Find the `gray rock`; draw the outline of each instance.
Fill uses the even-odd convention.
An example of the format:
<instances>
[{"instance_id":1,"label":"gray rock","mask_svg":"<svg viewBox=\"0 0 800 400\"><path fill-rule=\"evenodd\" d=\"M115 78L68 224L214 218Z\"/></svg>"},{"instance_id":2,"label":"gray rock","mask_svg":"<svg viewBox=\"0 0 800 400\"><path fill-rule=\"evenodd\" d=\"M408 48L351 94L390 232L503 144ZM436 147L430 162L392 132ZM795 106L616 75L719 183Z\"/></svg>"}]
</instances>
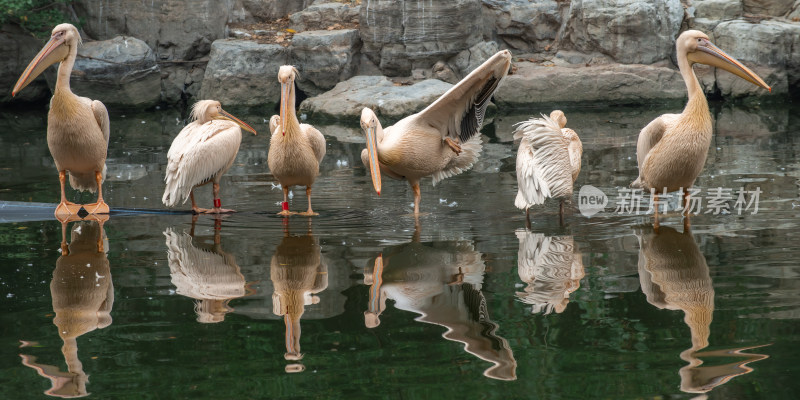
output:
<instances>
[{"instance_id":1,"label":"gray rock","mask_svg":"<svg viewBox=\"0 0 800 400\"><path fill-rule=\"evenodd\" d=\"M724 20L735 19L741 17L743 12L742 1L740 0L693 0L692 3L695 9L694 14L695 18L705 18L711 20Z\"/></svg>"},{"instance_id":2,"label":"gray rock","mask_svg":"<svg viewBox=\"0 0 800 400\"><path fill-rule=\"evenodd\" d=\"M271 20L281 18L304 9L313 3L313 0L241 0L242 5L245 10L256 19L261 20Z\"/></svg>"},{"instance_id":3,"label":"gray rock","mask_svg":"<svg viewBox=\"0 0 800 400\"><path fill-rule=\"evenodd\" d=\"M445 2L420 2L385 0L373 0L369 2L362 2L360 13L359 30L364 46L362 50L381 70L385 74L391 76L408 76L413 68L429 69L438 61L449 58L470 47L482 40L482 31L475 28L473 21L481 21L481 0L456 0Z\"/></svg>"},{"instance_id":4,"label":"gray rock","mask_svg":"<svg viewBox=\"0 0 800 400\"><path fill-rule=\"evenodd\" d=\"M794 4L794 0L742 0L742 4L744 12L752 14L757 14L773 16L784 16L791 10Z\"/></svg>"},{"instance_id":5,"label":"gray rock","mask_svg":"<svg viewBox=\"0 0 800 400\"><path fill-rule=\"evenodd\" d=\"M302 32L294 35L290 49L290 62L298 67L300 75L297 81L297 86L309 94L314 95L333 88L336 84L352 77L357 71L359 58L357 58L361 43L358 31L353 29L350 30L327 30Z\"/></svg>"},{"instance_id":6,"label":"gray rock","mask_svg":"<svg viewBox=\"0 0 800 400\"><path fill-rule=\"evenodd\" d=\"M502 47L523 52L538 52L543 51L554 42L562 24L561 14L558 1L552 0L537 1L517 0L506 1L496 0L483 0L484 37L501 43Z\"/></svg>"},{"instance_id":7,"label":"gray rock","mask_svg":"<svg viewBox=\"0 0 800 400\"><path fill-rule=\"evenodd\" d=\"M0 104L15 101L33 101L45 99L51 94L44 77L38 77L12 99L11 93L16 82L27 66L33 59L44 43L22 32L9 32L4 30L8 27L3 27L3 31L0 31L0 53L4 55L0 61Z\"/></svg>"},{"instance_id":8,"label":"gray rock","mask_svg":"<svg viewBox=\"0 0 800 400\"><path fill-rule=\"evenodd\" d=\"M796 22L800 21L800 0L795 0L794 5L793 5L791 10L787 13L786 18L792 21Z\"/></svg>"},{"instance_id":9,"label":"gray rock","mask_svg":"<svg viewBox=\"0 0 800 400\"><path fill-rule=\"evenodd\" d=\"M345 23L349 24L358 23L360 12L360 6L352 6L348 4L340 3L324 3L326 4L312 5L305 9L290 15L291 27L298 31L321 29L331 26L337 23Z\"/></svg>"},{"instance_id":10,"label":"gray rock","mask_svg":"<svg viewBox=\"0 0 800 400\"><path fill-rule=\"evenodd\" d=\"M540 66L527 62L518 62L516 73L508 76L495 93L494 99L498 107L518 107L524 105L557 102L595 102L600 101L606 104L632 103L646 101L678 100L686 97L686 88L678 71L670 68L642 65L630 65L616 64L574 68L553 66L549 67Z\"/></svg>"},{"instance_id":11,"label":"gray rock","mask_svg":"<svg viewBox=\"0 0 800 400\"><path fill-rule=\"evenodd\" d=\"M449 63L455 72L462 78L471 72L492 56L499 51L497 43L493 42L481 42L468 49L461 52L450 60Z\"/></svg>"},{"instance_id":12,"label":"gray rock","mask_svg":"<svg viewBox=\"0 0 800 400\"><path fill-rule=\"evenodd\" d=\"M300 105L300 113L306 113L312 118L324 117L338 119L353 118L358 119L364 107L371 107L380 117L395 118L401 118L419 111L425 108L448 90L453 85L434 79L430 79L411 85L403 86L397 85L385 77L379 76L357 76L338 84L331 90L318 96L307 99Z\"/></svg>"},{"instance_id":13,"label":"gray rock","mask_svg":"<svg viewBox=\"0 0 800 400\"><path fill-rule=\"evenodd\" d=\"M161 73L152 50L145 42L135 38L118 36L110 40L86 42L80 47L71 78L71 88L77 94L102 101L106 105L123 105L143 108L155 105L160 101L161 83Z\"/></svg>"},{"instance_id":14,"label":"gray rock","mask_svg":"<svg viewBox=\"0 0 800 400\"><path fill-rule=\"evenodd\" d=\"M274 44L260 44L253 41L239 40L218 40L213 43L209 62L206 68L200 95L201 99L212 99L220 101L224 105L230 104L241 105L263 105L269 107L279 102L280 96L280 87L277 81L277 72L280 66L288 63L288 53L285 47Z\"/></svg>"},{"instance_id":15,"label":"gray rock","mask_svg":"<svg viewBox=\"0 0 800 400\"><path fill-rule=\"evenodd\" d=\"M684 15L684 9L679 0L576 0L571 3L570 18L565 33L564 41L574 49L584 52L600 52L608 55L619 63L642 63L647 64L666 59L674 47L674 39L677 35Z\"/></svg>"}]
</instances>

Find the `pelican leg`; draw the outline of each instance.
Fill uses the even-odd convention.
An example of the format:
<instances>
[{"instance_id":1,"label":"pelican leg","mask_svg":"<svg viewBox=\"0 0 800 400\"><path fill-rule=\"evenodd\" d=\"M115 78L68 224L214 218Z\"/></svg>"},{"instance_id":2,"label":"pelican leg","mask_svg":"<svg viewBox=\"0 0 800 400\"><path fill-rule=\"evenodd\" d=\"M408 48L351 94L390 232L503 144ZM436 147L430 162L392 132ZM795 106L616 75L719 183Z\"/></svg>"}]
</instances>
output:
<instances>
[{"instance_id":1,"label":"pelican leg","mask_svg":"<svg viewBox=\"0 0 800 400\"><path fill-rule=\"evenodd\" d=\"M209 213L219 214L222 213L232 213L236 210L221 208L221 201L219 196L220 188L219 183L215 181L213 184L214 207Z\"/></svg>"},{"instance_id":2,"label":"pelican leg","mask_svg":"<svg viewBox=\"0 0 800 400\"><path fill-rule=\"evenodd\" d=\"M564 225L564 201L565 200L561 199L560 202L559 221L562 226Z\"/></svg>"},{"instance_id":3,"label":"pelican leg","mask_svg":"<svg viewBox=\"0 0 800 400\"><path fill-rule=\"evenodd\" d=\"M290 187L281 185L283 190L284 196L284 201L285 207L282 211L278 213L278 215L285 216L290 216L292 213L289 211L288 206L288 198L289 188Z\"/></svg>"},{"instance_id":4,"label":"pelican leg","mask_svg":"<svg viewBox=\"0 0 800 400\"><path fill-rule=\"evenodd\" d=\"M654 206L655 210L654 215L654 232L658 232L659 227L659 223L658 210L659 210L658 203L658 195L654 193L653 198Z\"/></svg>"},{"instance_id":5,"label":"pelican leg","mask_svg":"<svg viewBox=\"0 0 800 400\"><path fill-rule=\"evenodd\" d=\"M82 207L80 204L73 203L66 200L65 188L66 176L66 171L62 169L59 173L59 177L61 193L61 199L58 205L55 210L55 217L66 217L72 215L77 215Z\"/></svg>"},{"instance_id":6,"label":"pelican leg","mask_svg":"<svg viewBox=\"0 0 800 400\"><path fill-rule=\"evenodd\" d=\"M414 215L417 216L419 215L419 205L421 197L420 187L418 182L413 182L415 183L411 183L411 185L414 195Z\"/></svg>"},{"instance_id":7,"label":"pelican leg","mask_svg":"<svg viewBox=\"0 0 800 400\"><path fill-rule=\"evenodd\" d=\"M108 204L103 200L102 183L102 171L95 171L95 177L97 185L98 195L97 202L83 206L89 214L108 214L110 210Z\"/></svg>"},{"instance_id":8,"label":"pelican leg","mask_svg":"<svg viewBox=\"0 0 800 400\"><path fill-rule=\"evenodd\" d=\"M62 249L61 256L65 256L69 255L69 251L67 242L66 237L66 231L68 223L68 220L61 220L62 229L61 251Z\"/></svg>"},{"instance_id":9,"label":"pelican leg","mask_svg":"<svg viewBox=\"0 0 800 400\"><path fill-rule=\"evenodd\" d=\"M445 141L452 150L459 156L462 150L461 146L455 141L448 137L447 138L446 136Z\"/></svg>"},{"instance_id":10,"label":"pelican leg","mask_svg":"<svg viewBox=\"0 0 800 400\"><path fill-rule=\"evenodd\" d=\"M306 216L315 216L320 214L316 213L312 210L311 201L311 194L312 190L310 186L309 185L306 189L306 193L308 201L308 208L307 212L299 213L299 215Z\"/></svg>"},{"instance_id":11,"label":"pelican leg","mask_svg":"<svg viewBox=\"0 0 800 400\"><path fill-rule=\"evenodd\" d=\"M211 210L198 207L195 201L193 190L190 193L190 198L192 205L192 210L193 214L209 213Z\"/></svg>"},{"instance_id":12,"label":"pelican leg","mask_svg":"<svg viewBox=\"0 0 800 400\"><path fill-rule=\"evenodd\" d=\"M691 227L690 216L690 214L688 210L689 200L690 195L688 190L684 189L683 199L684 209L684 233L689 232Z\"/></svg>"},{"instance_id":13,"label":"pelican leg","mask_svg":"<svg viewBox=\"0 0 800 400\"><path fill-rule=\"evenodd\" d=\"M285 339L286 351L284 358L287 360L297 361L302 359L303 355L300 351L300 340L301 330L299 318L292 318L289 313L284 315L285 329Z\"/></svg>"},{"instance_id":14,"label":"pelican leg","mask_svg":"<svg viewBox=\"0 0 800 400\"><path fill-rule=\"evenodd\" d=\"M531 223L529 217L529 208L526 207L525 213L526 225L526 229L531 229Z\"/></svg>"}]
</instances>

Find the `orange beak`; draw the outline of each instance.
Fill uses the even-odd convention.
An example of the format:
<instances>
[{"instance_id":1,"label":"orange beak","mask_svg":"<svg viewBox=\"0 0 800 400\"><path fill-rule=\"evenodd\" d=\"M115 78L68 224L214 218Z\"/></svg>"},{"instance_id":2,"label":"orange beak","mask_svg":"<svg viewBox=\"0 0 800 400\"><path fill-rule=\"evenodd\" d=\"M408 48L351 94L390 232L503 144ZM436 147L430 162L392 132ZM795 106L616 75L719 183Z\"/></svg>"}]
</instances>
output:
<instances>
[{"instance_id":1,"label":"orange beak","mask_svg":"<svg viewBox=\"0 0 800 400\"><path fill-rule=\"evenodd\" d=\"M280 131L285 137L286 131L286 125L289 99L292 82L291 82L281 84L281 93L280 116Z\"/></svg>"},{"instance_id":2,"label":"orange beak","mask_svg":"<svg viewBox=\"0 0 800 400\"><path fill-rule=\"evenodd\" d=\"M62 46L65 41L63 35L58 38L52 35L50 39L30 63L18 80L12 91L12 97L14 96L44 71L47 67L63 60L68 56L68 50L66 46Z\"/></svg>"},{"instance_id":3,"label":"orange beak","mask_svg":"<svg viewBox=\"0 0 800 400\"><path fill-rule=\"evenodd\" d=\"M380 168L378 160L378 156L376 140L376 127L373 123L364 129L366 136L366 141L370 167L370 172L374 188L379 196L381 193L381 179Z\"/></svg>"},{"instance_id":4,"label":"orange beak","mask_svg":"<svg viewBox=\"0 0 800 400\"><path fill-rule=\"evenodd\" d=\"M236 117L223 110L220 110L220 114L223 118L231 121L237 124L243 129L252 133L257 136L257 131L248 124L242 121Z\"/></svg>"},{"instance_id":5,"label":"orange beak","mask_svg":"<svg viewBox=\"0 0 800 400\"><path fill-rule=\"evenodd\" d=\"M709 41L705 39L701 39L700 43L697 48L698 51L689 54L688 58L692 61L716 67L721 68L738 76L756 85L771 91L771 87L766 84L761 78L743 64L726 53Z\"/></svg>"}]
</instances>

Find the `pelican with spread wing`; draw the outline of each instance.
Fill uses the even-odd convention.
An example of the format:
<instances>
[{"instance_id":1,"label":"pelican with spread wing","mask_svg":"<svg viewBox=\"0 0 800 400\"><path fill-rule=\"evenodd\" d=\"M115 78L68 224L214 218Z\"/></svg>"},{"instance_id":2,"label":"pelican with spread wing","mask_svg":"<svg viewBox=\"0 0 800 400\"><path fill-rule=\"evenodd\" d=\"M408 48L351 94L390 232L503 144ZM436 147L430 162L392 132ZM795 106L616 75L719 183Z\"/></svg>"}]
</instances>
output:
<instances>
[{"instance_id":1,"label":"pelican with spread wing","mask_svg":"<svg viewBox=\"0 0 800 400\"><path fill-rule=\"evenodd\" d=\"M367 148L361 152L362 163L369 169L376 192L381 194L381 172L395 179L408 180L414 193L414 214L419 215L420 190L419 179L432 175L434 185L446 178L468 170L473 165L482 149L479 131L482 125L490 99L507 73L511 64L511 53L504 49L490 58L421 112L406 117L384 130L375 114L370 108L363 108L360 122L367 139Z\"/></svg>"},{"instance_id":2,"label":"pelican with spread wing","mask_svg":"<svg viewBox=\"0 0 800 400\"><path fill-rule=\"evenodd\" d=\"M202 100L194 104L192 111L193 122L184 127L174 140L168 152L168 164L165 178L166 186L162 199L163 204L172 207L191 198L193 213L225 213L234 211L221 208L220 191L219 183L222 175L233 165L241 142L241 128L256 134L255 130L249 125L223 110L219 101L211 100ZM198 208L192 191L197 187L213 182L214 209Z\"/></svg>"}]
</instances>

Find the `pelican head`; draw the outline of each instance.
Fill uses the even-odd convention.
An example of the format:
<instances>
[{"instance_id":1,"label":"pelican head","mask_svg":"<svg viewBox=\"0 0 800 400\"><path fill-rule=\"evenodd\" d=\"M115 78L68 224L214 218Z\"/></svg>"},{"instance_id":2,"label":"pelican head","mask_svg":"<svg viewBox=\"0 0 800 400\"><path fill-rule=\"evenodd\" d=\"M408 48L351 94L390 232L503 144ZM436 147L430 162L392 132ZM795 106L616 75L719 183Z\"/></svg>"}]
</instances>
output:
<instances>
[{"instance_id":1,"label":"pelican head","mask_svg":"<svg viewBox=\"0 0 800 400\"><path fill-rule=\"evenodd\" d=\"M297 69L293 66L285 65L280 67L278 74L278 79L281 85L280 123L281 128L281 132L284 136L286 133L286 127L290 96L293 92L294 86L294 82L298 73Z\"/></svg>"},{"instance_id":2,"label":"pelican head","mask_svg":"<svg viewBox=\"0 0 800 400\"><path fill-rule=\"evenodd\" d=\"M551 112L550 117L553 120L557 122L559 126L563 129L566 125L567 124L567 120L565 114L560 110L555 110Z\"/></svg>"},{"instance_id":3,"label":"pelican head","mask_svg":"<svg viewBox=\"0 0 800 400\"><path fill-rule=\"evenodd\" d=\"M758 76L740 62L727 54L712 43L705 33L695 30L689 30L682 33L677 39L676 46L679 57L684 54L691 65L695 63L699 63L721 68L771 92L771 88Z\"/></svg>"},{"instance_id":4,"label":"pelican head","mask_svg":"<svg viewBox=\"0 0 800 400\"><path fill-rule=\"evenodd\" d=\"M370 165L370 172L374 188L379 196L381 192L381 182L380 167L378 162L377 141L376 133L379 126L379 122L377 117L373 111L369 108L365 107L362 111L360 122L361 126L365 133Z\"/></svg>"},{"instance_id":5,"label":"pelican head","mask_svg":"<svg viewBox=\"0 0 800 400\"><path fill-rule=\"evenodd\" d=\"M243 129L256 135L258 133L251 126L223 110L219 101L211 100L200 100L192 106L191 118L201 124L214 120L225 120L233 122L240 126Z\"/></svg>"},{"instance_id":6,"label":"pelican head","mask_svg":"<svg viewBox=\"0 0 800 400\"><path fill-rule=\"evenodd\" d=\"M57 26L53 29L50 39L30 63L18 80L12 91L13 97L44 71L49 66L67 59L73 48L77 48L81 41L80 35L77 29L72 24L65 23Z\"/></svg>"}]
</instances>

